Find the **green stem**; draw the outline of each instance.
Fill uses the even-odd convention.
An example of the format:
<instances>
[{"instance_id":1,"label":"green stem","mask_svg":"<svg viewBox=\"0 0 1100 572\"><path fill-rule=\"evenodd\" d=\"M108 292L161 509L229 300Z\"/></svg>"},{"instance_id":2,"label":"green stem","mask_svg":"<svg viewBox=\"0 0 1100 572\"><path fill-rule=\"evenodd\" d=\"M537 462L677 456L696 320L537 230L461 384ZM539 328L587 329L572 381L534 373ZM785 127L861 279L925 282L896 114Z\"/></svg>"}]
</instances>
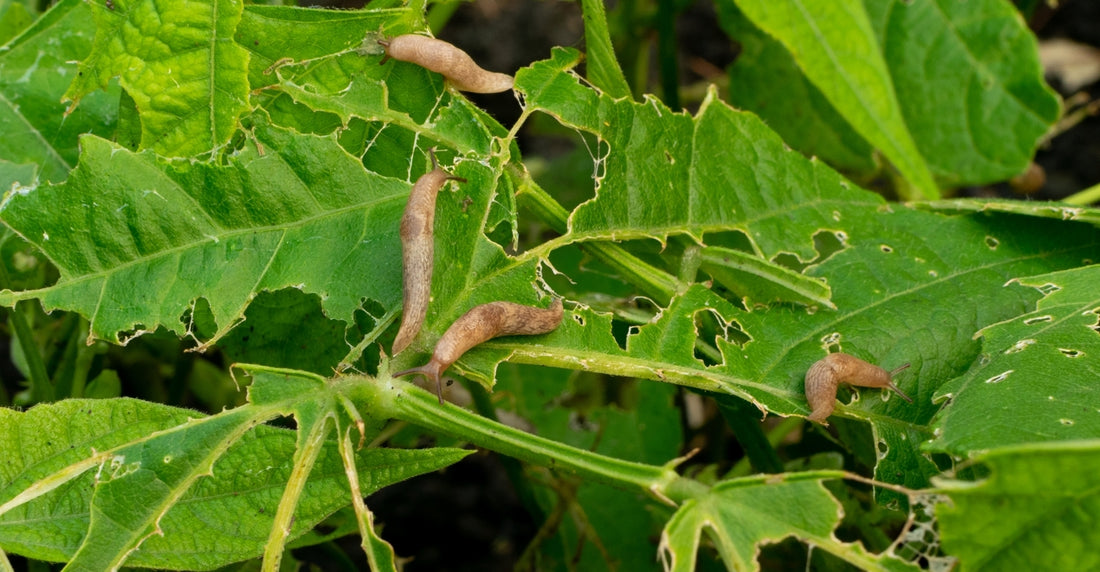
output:
<instances>
[{"instance_id":1,"label":"green stem","mask_svg":"<svg viewBox=\"0 0 1100 572\"><path fill-rule=\"evenodd\" d=\"M37 345L23 311L28 302L21 301L14 304L11 311L11 321L22 352L29 369L29 381L31 390L32 400L37 403L53 401L54 394L53 388ZM11 282L6 265L0 262L0 284L10 288Z\"/></svg>"},{"instance_id":2,"label":"green stem","mask_svg":"<svg viewBox=\"0 0 1100 572\"><path fill-rule=\"evenodd\" d=\"M792 432L804 423L804 419L799 417L789 417L783 419L773 428L766 432L767 440L773 450ZM736 463L727 474L723 476L723 480L731 478L749 475L752 469L751 458L747 456Z\"/></svg>"},{"instance_id":3,"label":"green stem","mask_svg":"<svg viewBox=\"0 0 1100 572\"><path fill-rule=\"evenodd\" d=\"M675 30L677 11L674 0L658 0L656 24L658 36L658 50L659 71L664 101L669 108L674 111L679 111L681 107L679 96L679 78L677 44Z\"/></svg>"},{"instance_id":4,"label":"green stem","mask_svg":"<svg viewBox=\"0 0 1100 572\"><path fill-rule=\"evenodd\" d=\"M1073 205L1080 206L1087 206L1100 201L1100 183L1078 192L1063 199L1062 202Z\"/></svg>"},{"instance_id":5,"label":"green stem","mask_svg":"<svg viewBox=\"0 0 1100 572\"><path fill-rule=\"evenodd\" d=\"M15 330L15 334L20 343L20 349L29 368L29 382L31 389L32 400L36 403L51 402L54 397L54 392L42 358L30 327L25 317L23 310L28 302L21 301L16 303L12 309L11 316L12 323Z\"/></svg>"},{"instance_id":6,"label":"green stem","mask_svg":"<svg viewBox=\"0 0 1100 572\"><path fill-rule=\"evenodd\" d=\"M734 396L714 396L716 402L723 417L734 433L745 452L752 465L758 472L767 473L779 473L783 471L783 466L773 446L765 434L760 423L760 410L749 402Z\"/></svg>"},{"instance_id":7,"label":"green stem","mask_svg":"<svg viewBox=\"0 0 1100 572\"><path fill-rule=\"evenodd\" d=\"M536 496L530 482L523 474L523 468L520 462L514 458L502 455L499 459L509 480L512 484L520 501L530 514L537 519L546 518L544 512L537 502ZM499 423L495 408L488 392L480 383L470 382L465 384L473 399L476 411L486 419Z\"/></svg>"},{"instance_id":8,"label":"green stem","mask_svg":"<svg viewBox=\"0 0 1100 572\"><path fill-rule=\"evenodd\" d=\"M391 416L428 429L449 434L484 448L550 469L567 471L589 480L622 488L638 487L661 501L674 504L706 493L707 487L701 483L679 476L671 466L660 467L616 459L569 446L534 435L494 422L451 404L439 405L436 396L407 382L393 380L388 384L370 383L372 388L390 393L390 399L381 398L380 402L389 406Z\"/></svg>"},{"instance_id":9,"label":"green stem","mask_svg":"<svg viewBox=\"0 0 1100 572\"><path fill-rule=\"evenodd\" d=\"M679 290L679 281L670 274L637 258L618 245L606 242L585 242L577 244L581 249L613 268L659 304L667 304ZM513 170L512 175L516 179L517 195L527 209L557 232L563 235L568 233L568 211L535 182L526 173L518 174Z\"/></svg>"}]
</instances>

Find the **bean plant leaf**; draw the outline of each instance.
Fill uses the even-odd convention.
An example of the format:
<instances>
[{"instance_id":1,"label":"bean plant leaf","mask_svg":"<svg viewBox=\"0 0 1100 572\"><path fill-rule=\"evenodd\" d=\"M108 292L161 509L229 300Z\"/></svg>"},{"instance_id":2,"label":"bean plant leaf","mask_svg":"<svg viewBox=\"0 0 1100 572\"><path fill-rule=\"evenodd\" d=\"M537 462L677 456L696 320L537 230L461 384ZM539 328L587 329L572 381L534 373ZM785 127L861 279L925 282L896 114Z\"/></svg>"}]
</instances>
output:
<instances>
[{"instance_id":1,"label":"bean plant leaf","mask_svg":"<svg viewBox=\"0 0 1100 572\"><path fill-rule=\"evenodd\" d=\"M982 349L981 357L966 374L939 388L936 399L949 399L951 403L934 422L937 437L932 447L958 455L1007 446L1054 441L1100 439L1100 409L1094 396L1100 368L1100 298L1095 287L1100 277L1100 266L1093 266L1022 278L1016 282L1044 294L1034 310L980 330Z\"/></svg>"},{"instance_id":2,"label":"bean plant leaf","mask_svg":"<svg viewBox=\"0 0 1100 572\"><path fill-rule=\"evenodd\" d=\"M936 198L940 195L925 161L905 123L888 67L879 46L869 17L860 0L847 0L825 3L784 0L780 1L742 0L737 4L753 23L774 37L786 47L805 74L861 136L881 151L916 190L916 197Z\"/></svg>"},{"instance_id":3,"label":"bean plant leaf","mask_svg":"<svg viewBox=\"0 0 1100 572\"><path fill-rule=\"evenodd\" d=\"M1100 441L1093 439L1072 442L1017 445L994 449L977 457L989 471L989 476L979 482L950 479L936 482L940 490L948 495L949 501L936 506L944 551L957 556L966 571L1003 570L1023 568L1051 570L1068 569L1094 569L1100 566L1100 556L1094 548L1100 540L1098 517L1100 511Z\"/></svg>"},{"instance_id":4,"label":"bean plant leaf","mask_svg":"<svg viewBox=\"0 0 1100 572\"><path fill-rule=\"evenodd\" d=\"M872 146L858 134L822 93L801 71L788 50L779 42L752 24L733 1L717 1L716 7L723 30L742 47L737 59L728 69L730 84L728 99L734 106L755 112L786 141L807 156L816 156L842 172L863 175L875 173L879 169Z\"/></svg>"},{"instance_id":5,"label":"bean plant leaf","mask_svg":"<svg viewBox=\"0 0 1100 572\"><path fill-rule=\"evenodd\" d=\"M205 298L218 328L214 341L224 335L240 318L250 299L262 290L275 290L292 286L323 295L326 312L349 323L365 298L389 306L400 300L400 250L396 229L411 182L370 174L331 137L303 136L258 122L252 134L256 140L223 165L167 161L147 152L134 154L97 138L85 138L83 158L66 183L11 196L0 213L5 222L45 252L61 271L61 280L54 286L38 292L8 293L8 303L19 297L38 297L46 307L78 311L91 319L93 335L118 342L120 332L151 330L160 324L182 335L190 328L181 319L197 298ZM466 192L473 194L491 174L472 161L457 171L472 183Z\"/></svg>"},{"instance_id":6,"label":"bean plant leaf","mask_svg":"<svg viewBox=\"0 0 1100 572\"><path fill-rule=\"evenodd\" d=\"M860 545L843 543L833 535L843 513L840 503L823 487L822 480L807 478L802 475L774 475L723 481L711 488L708 494L683 503L669 522L662 535L660 549L666 570L673 572L696 570L697 553L704 533L717 550L730 570L760 570L757 558L761 545L793 536L819 549L838 555L864 570L920 570L916 567L889 553L878 555L867 553Z\"/></svg>"},{"instance_id":7,"label":"bean plant leaf","mask_svg":"<svg viewBox=\"0 0 1100 572\"><path fill-rule=\"evenodd\" d=\"M97 31L91 53L80 65L78 76L65 94L75 107L85 95L107 86L111 78L119 76L121 86L134 101L141 120L141 147L168 156L188 156L204 154L225 145L238 127L238 119L248 108L248 53L232 38L241 17L243 3L237 0L175 0L164 2L149 0L102 0L90 4Z\"/></svg>"},{"instance_id":8,"label":"bean plant leaf","mask_svg":"<svg viewBox=\"0 0 1100 572\"><path fill-rule=\"evenodd\" d=\"M92 10L87 3L77 0L61 0L31 25L0 48L0 134L0 159L16 163L35 163L38 167L38 176L45 181L62 181L77 161L77 137L84 133L109 134L117 118L119 89L115 84L106 84L107 91L91 94L80 108L67 116L61 98L69 84L78 73L75 61L86 57L91 49L95 27L91 20ZM34 179L20 181L23 186L32 186Z\"/></svg>"},{"instance_id":9,"label":"bean plant leaf","mask_svg":"<svg viewBox=\"0 0 1100 572\"><path fill-rule=\"evenodd\" d=\"M333 395L316 376L253 368L254 403L209 418L192 411L133 400L72 400L36 407L24 413L0 409L0 425L10 438L0 443L11 450L0 481L0 545L6 550L44 560L64 561L103 570L125 559L126 565L191 570L211 569L260 555L272 527L274 508L288 481L295 447L295 432L256 424L278 413ZM416 451L368 449L355 455L361 490L367 494L389 484L448 465L464 457L469 451L439 449ZM306 485L310 500L297 506L291 539L301 536L328 515L350 502L346 475L334 441L326 442Z\"/></svg>"},{"instance_id":10,"label":"bean plant leaf","mask_svg":"<svg viewBox=\"0 0 1100 572\"><path fill-rule=\"evenodd\" d=\"M998 0L984 0L962 3L939 0L926 2L853 2L846 5L848 10L869 19L876 42L872 47L885 63L905 127L933 175L943 187L1005 180L1025 170L1040 140L1060 114L1058 99L1043 81L1037 55L1037 42L1012 6ZM792 53L782 46L790 43L762 36L760 30L748 22L732 2L719 2L719 10L725 30L746 48L731 70L731 102L761 114L793 146L807 154L820 156L839 168L865 176L877 170L859 137L853 137L850 125L868 141L875 142L853 119L852 101L837 101L826 89L835 79L822 80L807 69L804 76L793 68ZM837 22L824 17L817 20L821 34L807 39L812 42L838 33L848 37L849 28L832 26ZM773 18L773 28L794 32L796 19ZM829 18L837 18L846 11L830 10ZM809 62L796 58L803 67ZM736 3L748 11L747 3ZM822 52L802 50L801 54Z\"/></svg>"}]
</instances>

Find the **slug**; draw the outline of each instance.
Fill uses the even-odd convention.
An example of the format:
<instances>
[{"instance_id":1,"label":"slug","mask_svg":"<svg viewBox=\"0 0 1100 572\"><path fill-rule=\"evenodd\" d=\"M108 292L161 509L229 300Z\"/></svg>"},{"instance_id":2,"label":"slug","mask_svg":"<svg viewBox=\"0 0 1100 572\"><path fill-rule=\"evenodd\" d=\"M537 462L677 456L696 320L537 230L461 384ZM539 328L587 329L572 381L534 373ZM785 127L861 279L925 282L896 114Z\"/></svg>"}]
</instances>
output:
<instances>
[{"instance_id":1,"label":"slug","mask_svg":"<svg viewBox=\"0 0 1100 572\"><path fill-rule=\"evenodd\" d=\"M468 350L479 344L495 337L511 335L535 335L551 332L559 326L563 315L563 304L561 299L555 299L550 308L544 309L501 301L475 306L452 324L437 343L430 361L423 366L396 373L393 378L411 374L422 375L436 383L439 400L443 404L441 374Z\"/></svg>"},{"instance_id":2,"label":"slug","mask_svg":"<svg viewBox=\"0 0 1100 572\"><path fill-rule=\"evenodd\" d=\"M903 393L892 381L893 376L910 366L906 363L890 372L850 355L842 353L832 353L812 365L805 375L805 393L812 412L806 419L828 425L825 420L834 410L838 383L844 383L865 387L889 388L911 404L913 400Z\"/></svg>"},{"instance_id":3,"label":"slug","mask_svg":"<svg viewBox=\"0 0 1100 572\"><path fill-rule=\"evenodd\" d=\"M432 150L430 154L433 166L432 170L419 178L412 188L400 225L400 238L402 243L403 265L403 310L402 321L391 351L395 355L405 349L418 334L425 318L429 302L434 258L434 219L437 193L447 180L466 182L464 179L450 175L440 167Z\"/></svg>"},{"instance_id":4,"label":"slug","mask_svg":"<svg viewBox=\"0 0 1100 572\"><path fill-rule=\"evenodd\" d=\"M389 40L380 40L379 43L385 48L386 54L380 63L385 63L389 58L416 64L434 72L442 74L451 85L460 91L476 93L495 93L507 91L513 88L514 80L512 76L501 73L490 72L478 66L466 52L445 41L415 34L398 35Z\"/></svg>"}]
</instances>

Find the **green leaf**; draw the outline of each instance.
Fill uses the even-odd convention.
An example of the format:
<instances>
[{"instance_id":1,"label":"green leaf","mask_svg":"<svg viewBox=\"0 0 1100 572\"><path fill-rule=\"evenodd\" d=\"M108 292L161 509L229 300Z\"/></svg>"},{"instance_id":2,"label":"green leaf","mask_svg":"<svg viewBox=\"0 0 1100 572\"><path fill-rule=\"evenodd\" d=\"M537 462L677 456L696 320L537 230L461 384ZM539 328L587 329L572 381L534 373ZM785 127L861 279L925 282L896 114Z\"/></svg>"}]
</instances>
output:
<instances>
[{"instance_id":1,"label":"green leaf","mask_svg":"<svg viewBox=\"0 0 1100 572\"><path fill-rule=\"evenodd\" d=\"M973 185L1008 179L1025 171L1043 137L1061 114L1060 99L1043 80L1036 39L1013 5L1000 0L896 2L863 1L891 75L906 124L934 176L945 186Z\"/></svg>"},{"instance_id":2,"label":"green leaf","mask_svg":"<svg viewBox=\"0 0 1100 572\"><path fill-rule=\"evenodd\" d=\"M937 483L941 491L950 496L950 502L937 505L942 546L946 552L958 557L961 569L969 572L987 570L1091 570L1100 566L1100 554L1094 549L1100 541L1100 494L1100 441L1087 441L1016 446L995 449L977 458L989 469L989 476L978 483L959 480L944 480Z\"/></svg>"},{"instance_id":3,"label":"green leaf","mask_svg":"<svg viewBox=\"0 0 1100 572\"><path fill-rule=\"evenodd\" d=\"M883 57L868 14L859 0L843 0L827 3L796 0L767 1L759 0L741 0L738 5L754 24L774 37L786 47L807 77L862 136L886 156L915 189L917 197L938 198L939 191L916 144L906 126L887 63Z\"/></svg>"},{"instance_id":4,"label":"green leaf","mask_svg":"<svg viewBox=\"0 0 1100 572\"><path fill-rule=\"evenodd\" d=\"M1088 226L1032 221L1022 228L1013 217L947 217L896 206L888 208L874 195L852 187L826 167L790 151L751 114L737 113L711 98L693 118L662 109L658 103L615 101L580 86L576 79L557 71L574 65L575 53L559 49L552 60L519 72L516 85L526 93L529 107L556 117L567 125L597 134L608 145L595 198L573 211L568 234L517 258L493 277L512 274L564 243L646 237L664 240L668 234L687 234L705 242L710 231L741 231L755 251L768 258L790 251L803 260L815 260L814 236L832 233L841 250L812 265L805 274L827 280L836 312L777 307L752 312L731 308L727 301L697 286L689 289L653 322L627 335L624 348L612 337L611 316L581 307L555 332L535 341L491 340L468 353L457 363L460 372L487 381L500 359L655 379L743 397L764 410L783 415L806 415L802 377L809 366L830 351L842 350L890 369L908 362L914 366L899 379L902 388L916 400L912 406L875 389L843 392L837 414L871 420L879 456L876 477L919 489L939 470L917 445L931 437L930 421L941 405L932 402L938 386L964 373L981 349L972 336L979 329L1026 312L1038 297L1034 291L1001 286L1013 278L1090 263L1100 236ZM701 309L714 314L723 326L715 343L723 362L709 367L693 356L694 317Z\"/></svg>"},{"instance_id":5,"label":"green leaf","mask_svg":"<svg viewBox=\"0 0 1100 572\"><path fill-rule=\"evenodd\" d=\"M830 299L830 289L823 281L807 277L799 273L777 264L767 262L759 258L738 250L712 246L703 249L701 254L702 264L701 268L733 292L744 294L742 302L749 306L753 303L765 304L780 300L794 301L809 305L818 305L832 309L836 309Z\"/></svg>"},{"instance_id":6,"label":"green leaf","mask_svg":"<svg viewBox=\"0 0 1100 572\"><path fill-rule=\"evenodd\" d=\"M593 85L614 98L630 98L632 94L615 54L611 41L604 4L602 0L582 0L582 14L584 22L585 40L587 52L587 78Z\"/></svg>"},{"instance_id":7,"label":"green leaf","mask_svg":"<svg viewBox=\"0 0 1100 572\"><path fill-rule=\"evenodd\" d=\"M790 474L729 480L716 484L707 495L683 503L669 522L661 537L661 554L667 571L695 571L698 549L704 532L717 549L729 570L759 570L757 559L760 545L793 536L815 547L837 556L865 570L919 570L889 553L877 555L867 553L859 543L841 543L833 533L843 514L840 505L823 486L821 479L808 474Z\"/></svg>"},{"instance_id":8,"label":"green leaf","mask_svg":"<svg viewBox=\"0 0 1100 572\"><path fill-rule=\"evenodd\" d=\"M122 87L134 101L141 119L141 147L168 156L200 155L222 147L237 129L239 117L249 108L247 77L249 54L232 39L241 17L243 3L238 0L172 0L165 2L150 0L112 0L105 3L93 3L91 13L98 28L91 53L80 65L80 72L64 96L76 107L84 96L107 86L110 79L118 76Z\"/></svg>"},{"instance_id":9,"label":"green leaf","mask_svg":"<svg viewBox=\"0 0 1100 572\"><path fill-rule=\"evenodd\" d=\"M62 0L0 49L0 134L0 156L5 162L37 164L39 177L45 181L62 181L77 160L77 137L83 133L110 134L118 113L118 86L104 84L108 91L91 94L79 109L67 115L60 98L78 71L74 61L86 57L91 47L94 30L89 5L79 0ZM21 180L23 186L31 186L34 180ZM5 183L4 191L11 187Z\"/></svg>"},{"instance_id":10,"label":"green leaf","mask_svg":"<svg viewBox=\"0 0 1100 572\"><path fill-rule=\"evenodd\" d=\"M32 15L23 3L6 1L0 6L0 45L6 44L11 38L17 35L32 23L36 15Z\"/></svg>"},{"instance_id":11,"label":"green leaf","mask_svg":"<svg viewBox=\"0 0 1100 572\"><path fill-rule=\"evenodd\" d=\"M937 439L930 445L936 449L962 455L999 447L1037 442L1100 439L1100 412L1093 397L1095 381L1100 370L1100 300L1095 287L1100 279L1100 265L1021 278L1015 282L1033 288L1044 295L1033 310L981 330L982 355L965 375L940 388L935 398L951 400L935 423Z\"/></svg>"},{"instance_id":12,"label":"green leaf","mask_svg":"<svg viewBox=\"0 0 1100 572\"><path fill-rule=\"evenodd\" d=\"M729 81L728 100L735 107L750 110L757 114L789 144L807 156L818 157L840 171L860 176L875 174L880 167L873 148L860 136L814 84L800 70L797 63L783 45L752 24L737 7L735 1L723 0L715 3L722 29L742 47L737 59L728 69Z\"/></svg>"},{"instance_id":13,"label":"green leaf","mask_svg":"<svg viewBox=\"0 0 1100 572\"><path fill-rule=\"evenodd\" d=\"M848 6L860 19L869 18L876 44L868 47L884 61L905 127L930 170L942 187L985 183L1007 179L1025 170L1040 140L1060 114L1059 100L1043 81L1034 38L1011 5L999 0L980 0L963 3L937 0L924 2L853 2ZM760 114L792 145L808 155L819 156L836 167L864 178L878 170L863 140L852 132L852 126L869 141L874 141L853 118L852 111L827 93L828 83L840 83L827 74L824 87L811 71L800 73L787 48L792 43L766 37L742 15L732 2L719 2L718 7L724 29L745 48L730 70L732 103ZM850 28L829 26L820 28L822 37L840 33L847 40ZM778 27L795 31L789 21L776 21ZM819 36L808 36L803 41L817 41Z\"/></svg>"}]
</instances>

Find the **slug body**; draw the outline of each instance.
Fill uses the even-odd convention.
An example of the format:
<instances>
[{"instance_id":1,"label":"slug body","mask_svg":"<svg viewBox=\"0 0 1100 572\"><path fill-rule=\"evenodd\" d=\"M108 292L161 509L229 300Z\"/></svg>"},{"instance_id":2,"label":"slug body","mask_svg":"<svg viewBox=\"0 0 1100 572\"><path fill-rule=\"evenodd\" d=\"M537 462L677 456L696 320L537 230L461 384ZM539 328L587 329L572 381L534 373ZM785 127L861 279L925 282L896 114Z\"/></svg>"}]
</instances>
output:
<instances>
[{"instance_id":1,"label":"slug body","mask_svg":"<svg viewBox=\"0 0 1100 572\"><path fill-rule=\"evenodd\" d=\"M386 49L386 57L419 65L429 70L442 74L453 87L461 91L476 93L498 93L512 89L514 82L512 75L490 72L478 66L468 54L454 45L444 41L415 34L407 34L394 37L387 41L378 42Z\"/></svg>"},{"instance_id":2,"label":"slug body","mask_svg":"<svg viewBox=\"0 0 1100 572\"><path fill-rule=\"evenodd\" d=\"M893 376L909 367L908 363L890 372L850 355L842 353L832 353L812 365L805 375L805 393L812 412L806 419L825 424L825 420L834 410L838 383L847 383L855 386L886 388L890 389L908 402L912 403L912 399L905 395L892 381Z\"/></svg>"},{"instance_id":3,"label":"slug body","mask_svg":"<svg viewBox=\"0 0 1100 572\"><path fill-rule=\"evenodd\" d=\"M501 301L475 306L452 324L437 343L430 361L423 366L396 373L393 378L411 374L418 374L435 381L440 402L443 403L441 381L441 374L468 350L479 344L495 337L511 335L535 335L551 332L559 326L563 315L563 305L561 299L555 299L550 308L544 309Z\"/></svg>"},{"instance_id":4,"label":"slug body","mask_svg":"<svg viewBox=\"0 0 1100 572\"><path fill-rule=\"evenodd\" d=\"M403 261L403 310L402 321L391 350L392 355L396 355L407 347L418 334L425 318L429 302L434 258L434 220L437 194L447 180L466 181L460 178L451 176L440 168L432 152L433 170L420 177L412 188L400 225Z\"/></svg>"}]
</instances>

